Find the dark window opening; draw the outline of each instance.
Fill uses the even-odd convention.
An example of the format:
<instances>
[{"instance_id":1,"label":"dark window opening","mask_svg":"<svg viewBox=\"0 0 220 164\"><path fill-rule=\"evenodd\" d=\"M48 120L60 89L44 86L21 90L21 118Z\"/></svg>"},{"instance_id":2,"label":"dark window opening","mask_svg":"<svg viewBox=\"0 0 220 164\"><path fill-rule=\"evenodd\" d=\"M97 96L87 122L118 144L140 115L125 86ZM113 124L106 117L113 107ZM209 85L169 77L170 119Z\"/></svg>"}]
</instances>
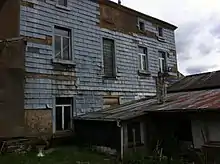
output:
<instances>
[{"instance_id":1,"label":"dark window opening","mask_svg":"<svg viewBox=\"0 0 220 164\"><path fill-rule=\"evenodd\" d=\"M72 120L71 122L72 116L72 98L56 98L56 106L55 111L56 109L55 113L56 115L55 119L56 131L68 130L72 128Z\"/></svg>"},{"instance_id":2,"label":"dark window opening","mask_svg":"<svg viewBox=\"0 0 220 164\"><path fill-rule=\"evenodd\" d=\"M130 123L127 125L128 139L129 146L132 147L134 146L134 141L136 145L137 146L142 145L141 138L141 133L140 122L134 122Z\"/></svg>"},{"instance_id":3,"label":"dark window opening","mask_svg":"<svg viewBox=\"0 0 220 164\"><path fill-rule=\"evenodd\" d=\"M161 37L163 37L163 28L162 27L158 27L158 35Z\"/></svg>"},{"instance_id":4,"label":"dark window opening","mask_svg":"<svg viewBox=\"0 0 220 164\"><path fill-rule=\"evenodd\" d=\"M103 41L103 53L104 71L104 75L107 77L115 77L116 75L115 53L115 45L114 40L110 39L108 39L104 38Z\"/></svg>"},{"instance_id":5,"label":"dark window opening","mask_svg":"<svg viewBox=\"0 0 220 164\"><path fill-rule=\"evenodd\" d=\"M67 7L67 0L58 0L58 5L59 5Z\"/></svg>"},{"instance_id":6,"label":"dark window opening","mask_svg":"<svg viewBox=\"0 0 220 164\"><path fill-rule=\"evenodd\" d=\"M141 31L145 31L145 26L144 22L140 21L139 22L139 30Z\"/></svg>"}]
</instances>

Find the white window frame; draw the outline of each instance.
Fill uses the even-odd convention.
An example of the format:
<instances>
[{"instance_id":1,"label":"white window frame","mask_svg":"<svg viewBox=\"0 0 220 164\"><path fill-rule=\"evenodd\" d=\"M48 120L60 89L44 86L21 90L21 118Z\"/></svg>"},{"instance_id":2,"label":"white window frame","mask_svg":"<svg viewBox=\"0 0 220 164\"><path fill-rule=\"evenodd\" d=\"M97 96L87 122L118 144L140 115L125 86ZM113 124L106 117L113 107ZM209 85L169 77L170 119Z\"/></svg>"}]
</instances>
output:
<instances>
[{"instance_id":1,"label":"white window frame","mask_svg":"<svg viewBox=\"0 0 220 164\"><path fill-rule=\"evenodd\" d=\"M167 57L167 53L163 51L159 51L160 54L161 52L165 53L165 58L161 57L159 57L159 71L162 73L164 73L164 69L163 71L164 67L163 69L163 63L164 61L166 68L167 66L167 62L166 64Z\"/></svg>"},{"instance_id":2,"label":"white window frame","mask_svg":"<svg viewBox=\"0 0 220 164\"><path fill-rule=\"evenodd\" d=\"M73 126L73 107L72 103L70 104L64 104L56 105L55 103L54 114L54 122L53 120L54 125L54 129L53 131L55 132L53 133L58 132L61 130L57 130L56 123L56 113L57 107L61 107L62 109L62 129L61 131L67 131L63 129L66 128L63 126L65 126L64 122L65 124L65 117L64 115L65 107L70 107L70 127L72 130ZM73 101L73 99L70 100ZM62 98L61 96L60 98Z\"/></svg>"},{"instance_id":3,"label":"white window frame","mask_svg":"<svg viewBox=\"0 0 220 164\"><path fill-rule=\"evenodd\" d=\"M159 71L162 73L164 73L163 66L163 60L165 63L165 59L160 57L159 58Z\"/></svg>"},{"instance_id":4,"label":"white window frame","mask_svg":"<svg viewBox=\"0 0 220 164\"><path fill-rule=\"evenodd\" d=\"M141 56L141 63L139 63L139 67L141 68L138 68L142 71L147 71L148 71L149 67L148 69L148 63L149 65L148 61L148 48L145 47L139 46L138 47L138 55ZM140 47L143 48L147 49L147 54L141 53L140 54L139 49ZM144 68L144 56L146 60L146 62L145 60L146 70Z\"/></svg>"},{"instance_id":5,"label":"white window frame","mask_svg":"<svg viewBox=\"0 0 220 164\"><path fill-rule=\"evenodd\" d=\"M58 6L61 6L67 8L68 6L68 0L64 0L62 1L66 1L66 6L64 5L59 4L59 0L56 0Z\"/></svg>"},{"instance_id":6,"label":"white window frame","mask_svg":"<svg viewBox=\"0 0 220 164\"><path fill-rule=\"evenodd\" d=\"M56 59L63 60L67 60L72 61L73 59L72 50L71 52L72 46L72 42L71 37L72 39L72 33L71 29L63 28L64 27L55 26L54 29L54 58ZM64 59L63 56L63 51L64 53L63 48L63 42L64 38L68 38L69 40L69 57L72 59ZM60 51L61 58L57 58L56 55L57 57L56 50L56 36L61 37L61 53ZM57 34L56 35L56 31L55 33L56 29L62 30L68 32L69 36L64 36Z\"/></svg>"}]
</instances>

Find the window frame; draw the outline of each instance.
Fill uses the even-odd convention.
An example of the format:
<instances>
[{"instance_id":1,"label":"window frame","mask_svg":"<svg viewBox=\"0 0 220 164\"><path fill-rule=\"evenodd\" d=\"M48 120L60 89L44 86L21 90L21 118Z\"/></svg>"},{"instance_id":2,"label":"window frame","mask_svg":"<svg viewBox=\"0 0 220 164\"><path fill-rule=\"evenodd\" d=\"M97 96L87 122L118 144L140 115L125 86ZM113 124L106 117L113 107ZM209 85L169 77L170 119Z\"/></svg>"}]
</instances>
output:
<instances>
[{"instance_id":1,"label":"window frame","mask_svg":"<svg viewBox=\"0 0 220 164\"><path fill-rule=\"evenodd\" d=\"M101 46L102 62L102 73L104 78L117 78L117 65L116 50L116 40L114 38L108 37L102 37L101 40ZM104 53L104 42L105 38L107 40L112 40L114 44L114 48L113 51L114 49L113 59L113 63L112 76L106 75L105 72L105 68Z\"/></svg>"},{"instance_id":2,"label":"window frame","mask_svg":"<svg viewBox=\"0 0 220 164\"><path fill-rule=\"evenodd\" d=\"M159 57L158 56L159 64L159 72L164 73L165 73L168 67L167 62L167 52L165 51L160 50L158 51ZM161 57L160 54L160 53L164 53L165 57L166 58ZM163 68L163 63L162 62L164 61L165 68Z\"/></svg>"},{"instance_id":3,"label":"window frame","mask_svg":"<svg viewBox=\"0 0 220 164\"><path fill-rule=\"evenodd\" d=\"M53 104L54 102L53 115L53 133L59 132L63 132L68 131L72 129L73 129L73 118L75 100L74 102L75 99L72 97L54 97L53 100L54 100ZM56 117L56 113L57 107L61 107L62 109L62 130L57 130L56 124L57 122ZM70 107L70 128L68 129L64 129L65 127L65 111L64 113L65 107ZM56 104L56 99L58 99L59 98L66 98L70 99L70 104L65 103L61 104Z\"/></svg>"},{"instance_id":4,"label":"window frame","mask_svg":"<svg viewBox=\"0 0 220 164\"><path fill-rule=\"evenodd\" d=\"M138 28L141 32L145 32L145 22L141 20L138 20ZM141 25L140 24L144 25L143 26L143 29L141 29Z\"/></svg>"},{"instance_id":5,"label":"window frame","mask_svg":"<svg viewBox=\"0 0 220 164\"><path fill-rule=\"evenodd\" d=\"M135 129L135 142L137 147L142 146L145 144L144 139L145 136L143 132L143 123L138 121L133 121L135 122L129 122L126 127L127 129L128 143L128 147L130 148L134 147L133 143L133 129ZM129 135L129 130L132 134L132 135ZM137 131L141 132L137 134L136 133ZM134 128L136 125L138 129Z\"/></svg>"},{"instance_id":6,"label":"window frame","mask_svg":"<svg viewBox=\"0 0 220 164\"><path fill-rule=\"evenodd\" d=\"M59 5L59 1L61 0L56 0L56 5L60 7L67 8L68 8L68 0L63 0L64 2L64 4L65 4L66 1L66 5L61 5L60 3Z\"/></svg>"},{"instance_id":7,"label":"window frame","mask_svg":"<svg viewBox=\"0 0 220 164\"><path fill-rule=\"evenodd\" d=\"M149 60L148 53L148 48L144 46L140 45L138 45L138 59L140 58L141 55L141 62L140 64L139 60L138 61L139 67L139 71L144 72L149 72ZM139 48L142 48L146 50L147 52L146 54L142 53L139 52ZM146 70L142 69L144 68L143 58L145 58L142 56L145 56L146 60L145 62L146 66Z\"/></svg>"},{"instance_id":8,"label":"window frame","mask_svg":"<svg viewBox=\"0 0 220 164\"><path fill-rule=\"evenodd\" d=\"M54 37L53 41L54 47L54 59L66 61L73 61L72 46L72 30L70 29L55 25L54 28L54 33L53 37ZM63 47L63 42L64 38L70 39L69 40L69 51L68 49L69 53L69 59L64 59L63 56L64 52ZM57 35L59 37L61 37L61 58L57 58L56 55L57 57L56 50L56 39ZM56 29L58 30L62 30L66 32L68 32L68 36L64 36L56 33Z\"/></svg>"},{"instance_id":9,"label":"window frame","mask_svg":"<svg viewBox=\"0 0 220 164\"><path fill-rule=\"evenodd\" d=\"M164 29L160 26L157 27L158 36L162 38L164 37Z\"/></svg>"}]
</instances>

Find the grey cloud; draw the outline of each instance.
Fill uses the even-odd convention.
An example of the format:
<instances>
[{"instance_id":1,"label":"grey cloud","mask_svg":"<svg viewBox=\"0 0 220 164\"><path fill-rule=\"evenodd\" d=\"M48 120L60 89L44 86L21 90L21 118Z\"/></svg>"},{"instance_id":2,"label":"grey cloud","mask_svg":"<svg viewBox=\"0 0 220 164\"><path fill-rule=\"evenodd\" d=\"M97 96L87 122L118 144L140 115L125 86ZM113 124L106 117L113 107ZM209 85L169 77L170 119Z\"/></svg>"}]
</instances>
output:
<instances>
[{"instance_id":1,"label":"grey cloud","mask_svg":"<svg viewBox=\"0 0 220 164\"><path fill-rule=\"evenodd\" d=\"M213 36L220 39L220 24L215 25L213 28L211 28L210 32L212 35Z\"/></svg>"},{"instance_id":2,"label":"grey cloud","mask_svg":"<svg viewBox=\"0 0 220 164\"><path fill-rule=\"evenodd\" d=\"M194 66L186 68L187 73L190 74L195 74L205 72L209 70L210 68L214 68L218 66L217 65L205 66L199 65L201 66Z\"/></svg>"},{"instance_id":3,"label":"grey cloud","mask_svg":"<svg viewBox=\"0 0 220 164\"><path fill-rule=\"evenodd\" d=\"M184 61L189 60L191 59L190 52L192 47L191 47L193 43L196 36L197 34L198 36L200 28L200 24L197 22L191 22L181 25L176 34L176 45L177 49L178 59L180 62Z\"/></svg>"},{"instance_id":4,"label":"grey cloud","mask_svg":"<svg viewBox=\"0 0 220 164\"><path fill-rule=\"evenodd\" d=\"M182 62L182 61L186 61L192 59L192 57L187 53L177 53L178 60Z\"/></svg>"},{"instance_id":5,"label":"grey cloud","mask_svg":"<svg viewBox=\"0 0 220 164\"><path fill-rule=\"evenodd\" d=\"M191 23L187 23L181 26L180 27L177 31L176 35L176 39L177 49L178 53L183 53L187 51L190 45L193 41L195 37L199 32L199 27L200 27L199 23L195 22L189 22Z\"/></svg>"},{"instance_id":6,"label":"grey cloud","mask_svg":"<svg viewBox=\"0 0 220 164\"><path fill-rule=\"evenodd\" d=\"M197 47L201 54L199 55L203 56L206 56L207 55L212 51L213 47L210 45L203 43L202 43L197 46L199 47Z\"/></svg>"}]
</instances>

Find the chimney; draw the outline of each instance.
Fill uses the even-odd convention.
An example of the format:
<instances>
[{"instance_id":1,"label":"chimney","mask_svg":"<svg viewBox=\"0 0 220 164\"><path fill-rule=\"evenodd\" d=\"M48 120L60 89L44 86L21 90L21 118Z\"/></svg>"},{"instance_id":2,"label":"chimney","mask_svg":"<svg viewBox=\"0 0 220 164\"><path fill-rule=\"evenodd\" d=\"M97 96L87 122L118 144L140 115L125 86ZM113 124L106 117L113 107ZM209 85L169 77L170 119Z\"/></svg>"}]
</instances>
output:
<instances>
[{"instance_id":1,"label":"chimney","mask_svg":"<svg viewBox=\"0 0 220 164\"><path fill-rule=\"evenodd\" d=\"M118 0L118 4L121 5L121 0Z\"/></svg>"},{"instance_id":2,"label":"chimney","mask_svg":"<svg viewBox=\"0 0 220 164\"><path fill-rule=\"evenodd\" d=\"M167 93L167 90L165 82L165 78L164 73L158 72L158 77L156 79L156 86L157 96L157 100L158 104L163 104L165 101Z\"/></svg>"}]
</instances>

